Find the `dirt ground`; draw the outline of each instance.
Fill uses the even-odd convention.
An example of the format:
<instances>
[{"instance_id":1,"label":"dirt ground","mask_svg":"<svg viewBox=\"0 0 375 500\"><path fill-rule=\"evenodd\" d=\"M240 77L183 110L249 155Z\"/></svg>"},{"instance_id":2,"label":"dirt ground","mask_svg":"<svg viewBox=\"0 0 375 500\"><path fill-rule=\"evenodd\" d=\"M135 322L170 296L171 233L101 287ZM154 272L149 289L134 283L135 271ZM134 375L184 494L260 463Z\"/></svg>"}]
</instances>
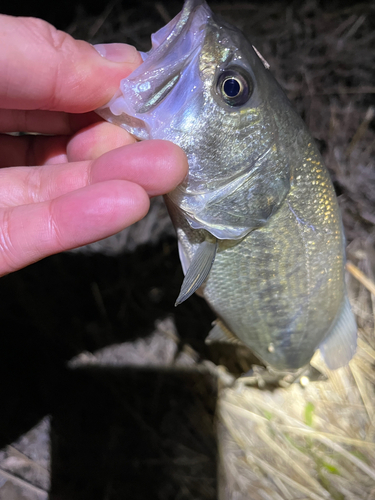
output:
<instances>
[{"instance_id":1,"label":"dirt ground","mask_svg":"<svg viewBox=\"0 0 375 500\"><path fill-rule=\"evenodd\" d=\"M315 482L285 478L286 472L277 473L259 460L251 464L255 480L246 468L243 449L226 433L233 415L224 412L238 403L238 393L222 393L223 380L215 372L215 365L225 365L229 379L247 370L254 359L228 348L209 347L204 342L214 316L203 300L196 296L174 309L182 277L173 229L161 199L155 199L148 218L119 235L84 249L54 256L0 280L0 309L3 327L0 342L0 500L69 500L166 499L191 500L281 498L375 499L374 455L369 452L348 450L359 460L361 490L349 491L347 483L327 481L327 473L338 476L336 464L307 472ZM373 1L354 2L283 1L252 2L209 2L214 11L242 29L268 62L271 69L311 131L330 171L342 211L349 259L373 282L375 274L375 82L375 5ZM150 35L180 11L183 2L112 1L108 3L69 2L59 5L41 2L17 3L0 8L4 13L41 16L78 38L99 42L127 42L144 51L150 47ZM374 350L374 296L352 276L348 276L350 297L363 341ZM373 406L365 400L373 398L373 384L363 390L357 419L370 419L351 438L374 443ZM242 459L235 481L232 469L218 464L229 464L229 456ZM266 392L267 404L283 405L278 392ZM375 361L370 357L367 380L373 383ZM305 423L311 420L305 406ZM225 408L218 419L218 406Z\"/></svg>"}]
</instances>

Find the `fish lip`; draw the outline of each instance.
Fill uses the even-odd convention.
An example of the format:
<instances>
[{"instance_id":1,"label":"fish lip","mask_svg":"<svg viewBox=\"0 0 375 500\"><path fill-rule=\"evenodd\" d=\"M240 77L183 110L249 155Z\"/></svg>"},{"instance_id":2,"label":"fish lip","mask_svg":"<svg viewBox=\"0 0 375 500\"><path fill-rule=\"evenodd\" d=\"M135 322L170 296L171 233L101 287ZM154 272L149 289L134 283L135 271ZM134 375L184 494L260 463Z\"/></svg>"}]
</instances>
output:
<instances>
[{"instance_id":1,"label":"fish lip","mask_svg":"<svg viewBox=\"0 0 375 500\"><path fill-rule=\"evenodd\" d=\"M175 78L181 70L180 66L186 62L188 58L196 54L200 39L204 32L203 28L206 24L212 13L204 0L187 0L184 5L182 11L166 26L154 34L153 45L150 51L142 54L143 63L121 81L119 90L108 103L98 109L97 113L108 121L119 125L140 140L151 139L151 126L148 121L153 121L153 116L146 116L154 106L161 103L169 92L178 82L179 78ZM166 53L176 53L181 56L181 46L185 43L191 46L185 58L179 58L175 67L169 60L164 67ZM153 101L154 94L153 89L157 85L159 89L159 97ZM166 84L165 76L173 71L171 82ZM158 127L158 123L153 123L153 128ZM191 36L187 36L193 25ZM192 46L197 49L192 51Z\"/></svg>"},{"instance_id":2,"label":"fish lip","mask_svg":"<svg viewBox=\"0 0 375 500\"><path fill-rule=\"evenodd\" d=\"M157 51L160 47L165 47L166 42L169 45L172 41L180 36L182 32L188 29L195 12L198 8L206 3L204 0L186 0L181 11L163 28L159 31L163 30L168 27L169 28L166 33L162 33L163 37L159 40L156 36L159 32L152 34L152 48L151 50L144 59L145 61L151 52ZM146 54L142 55L146 56Z\"/></svg>"},{"instance_id":3,"label":"fish lip","mask_svg":"<svg viewBox=\"0 0 375 500\"><path fill-rule=\"evenodd\" d=\"M182 11L173 18L167 25L152 36L152 49L146 54L142 53L143 62L139 70L140 72L143 68L147 73L147 59L151 56L156 60L161 60L165 57L165 53L177 46L178 48L179 39L184 40L188 33L195 18L196 12L202 6L205 10L208 19L212 13L204 0L187 0L184 4ZM181 74L180 70L177 68L170 78L162 81L158 92L153 92L140 103L139 107L135 110L137 115L141 115L149 111L161 102L164 98L179 81ZM196 46L185 59L190 60L199 51L200 47ZM164 32L167 27L168 29Z\"/></svg>"}]
</instances>

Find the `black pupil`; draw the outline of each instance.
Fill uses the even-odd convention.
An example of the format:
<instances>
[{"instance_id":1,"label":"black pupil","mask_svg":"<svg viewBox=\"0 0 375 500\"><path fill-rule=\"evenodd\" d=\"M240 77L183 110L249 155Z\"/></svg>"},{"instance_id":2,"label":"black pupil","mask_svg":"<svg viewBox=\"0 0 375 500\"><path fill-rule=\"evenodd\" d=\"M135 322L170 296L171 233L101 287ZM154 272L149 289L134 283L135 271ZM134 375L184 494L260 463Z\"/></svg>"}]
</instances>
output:
<instances>
[{"instance_id":1,"label":"black pupil","mask_svg":"<svg viewBox=\"0 0 375 500\"><path fill-rule=\"evenodd\" d=\"M240 85L238 81L233 78L229 78L224 82L223 89L225 93L228 97L237 97L240 91Z\"/></svg>"}]
</instances>

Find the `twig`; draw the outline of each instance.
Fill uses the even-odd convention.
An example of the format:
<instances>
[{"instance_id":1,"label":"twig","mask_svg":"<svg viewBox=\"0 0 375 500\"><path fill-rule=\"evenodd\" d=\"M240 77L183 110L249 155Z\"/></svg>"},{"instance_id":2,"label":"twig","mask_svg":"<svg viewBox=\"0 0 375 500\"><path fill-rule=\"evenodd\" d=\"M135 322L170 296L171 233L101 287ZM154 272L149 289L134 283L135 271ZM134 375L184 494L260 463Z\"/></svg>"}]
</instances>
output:
<instances>
[{"instance_id":1,"label":"twig","mask_svg":"<svg viewBox=\"0 0 375 500\"><path fill-rule=\"evenodd\" d=\"M370 123L374 117L375 115L375 108L372 106L370 106L367 111L364 119L358 128L353 137L345 153L347 157L349 157L353 151L358 142L361 140L367 130Z\"/></svg>"},{"instance_id":2,"label":"twig","mask_svg":"<svg viewBox=\"0 0 375 500\"><path fill-rule=\"evenodd\" d=\"M167 25L171 20L172 19L168 11L164 5L164 4L160 2L157 2L154 4L155 8L163 20Z\"/></svg>"},{"instance_id":3,"label":"twig","mask_svg":"<svg viewBox=\"0 0 375 500\"><path fill-rule=\"evenodd\" d=\"M347 260L346 267L347 271L353 275L367 290L375 296L375 283L371 280L356 266L351 262Z\"/></svg>"},{"instance_id":4,"label":"twig","mask_svg":"<svg viewBox=\"0 0 375 500\"><path fill-rule=\"evenodd\" d=\"M360 369L356 364L350 363L349 366L358 389L360 395L367 413L369 420L373 426L374 420L374 409L371 403L371 399L368 394L366 390L365 381Z\"/></svg>"},{"instance_id":5,"label":"twig","mask_svg":"<svg viewBox=\"0 0 375 500\"><path fill-rule=\"evenodd\" d=\"M113 10L115 6L118 2L118 0L114 0L108 4L101 15L96 19L96 21L91 27L89 31L89 38L92 39L96 35L107 19Z\"/></svg>"},{"instance_id":6,"label":"twig","mask_svg":"<svg viewBox=\"0 0 375 500\"><path fill-rule=\"evenodd\" d=\"M265 461L261 459L254 454L247 450L245 455L248 462L256 464L275 478L276 477L280 479L287 484L305 495L309 498L313 500L324 500L324 498L330 498L326 496L323 497L314 493L309 489L298 483L283 473L276 469Z\"/></svg>"},{"instance_id":7,"label":"twig","mask_svg":"<svg viewBox=\"0 0 375 500\"><path fill-rule=\"evenodd\" d=\"M274 409L274 413L283 419L287 418L289 422L293 422L295 425L289 425L281 423L274 424L277 428L291 432L292 431L299 434L309 435L313 438L319 437L330 440L353 446L363 447L373 449L375 448L375 443L358 439L351 438L346 436L325 432L317 431L307 426L301 422L293 418L286 414L282 414L280 410ZM231 412L235 412L240 416L254 420L262 424L264 424L269 421L264 417L249 410L227 401L221 401L221 405L227 408L227 411Z\"/></svg>"}]
</instances>

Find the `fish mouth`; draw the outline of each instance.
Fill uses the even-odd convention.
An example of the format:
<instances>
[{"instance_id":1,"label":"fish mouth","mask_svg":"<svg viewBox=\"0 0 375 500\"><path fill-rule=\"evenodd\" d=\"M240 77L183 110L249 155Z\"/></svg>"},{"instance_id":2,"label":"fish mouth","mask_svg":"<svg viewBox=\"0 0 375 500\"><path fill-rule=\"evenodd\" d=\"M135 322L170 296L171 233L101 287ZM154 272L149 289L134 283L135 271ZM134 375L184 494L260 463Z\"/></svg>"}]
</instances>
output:
<instances>
[{"instance_id":1,"label":"fish mouth","mask_svg":"<svg viewBox=\"0 0 375 500\"><path fill-rule=\"evenodd\" d=\"M150 52L156 50L157 48L165 43L169 44L175 38L179 37L184 29L189 27L189 22L194 14L195 10L201 5L205 4L205 0L187 0L184 4L182 10L165 26L151 36L152 48ZM146 60L150 53L144 53L144 60Z\"/></svg>"},{"instance_id":2,"label":"fish mouth","mask_svg":"<svg viewBox=\"0 0 375 500\"><path fill-rule=\"evenodd\" d=\"M138 88L140 90L151 90L148 97L146 95L136 113L142 114L146 113L159 104L170 92L180 79L181 73L181 63L177 64L171 64L169 53L174 57L174 53L178 54L184 53L182 60L186 62L193 57L200 48L200 44L194 43L194 35L189 37L190 30L196 31L197 27L192 27L197 9L203 5L205 9L209 8L204 0L187 0L184 4L182 11L167 24L151 37L152 47L150 51L142 56L144 63L141 67L143 71L147 71L147 59L152 56L153 61L164 61L164 67L160 68L160 77L154 80L154 85L141 84ZM189 50L184 49L188 46Z\"/></svg>"},{"instance_id":3,"label":"fish mouth","mask_svg":"<svg viewBox=\"0 0 375 500\"><path fill-rule=\"evenodd\" d=\"M152 36L152 47L150 51L142 54L143 63L126 78L121 81L119 90L109 103L97 110L98 114L107 120L120 126L140 140L157 138L158 129L162 127L162 123L164 110L156 117L153 111L180 82L180 78L186 67L198 58L203 41L208 20L213 14L204 0L187 0L184 4L182 11L164 27ZM173 108L186 106L183 96L183 92L176 92L173 101ZM189 74L187 78L191 81L194 75ZM198 81L199 75L194 76Z\"/></svg>"}]
</instances>

